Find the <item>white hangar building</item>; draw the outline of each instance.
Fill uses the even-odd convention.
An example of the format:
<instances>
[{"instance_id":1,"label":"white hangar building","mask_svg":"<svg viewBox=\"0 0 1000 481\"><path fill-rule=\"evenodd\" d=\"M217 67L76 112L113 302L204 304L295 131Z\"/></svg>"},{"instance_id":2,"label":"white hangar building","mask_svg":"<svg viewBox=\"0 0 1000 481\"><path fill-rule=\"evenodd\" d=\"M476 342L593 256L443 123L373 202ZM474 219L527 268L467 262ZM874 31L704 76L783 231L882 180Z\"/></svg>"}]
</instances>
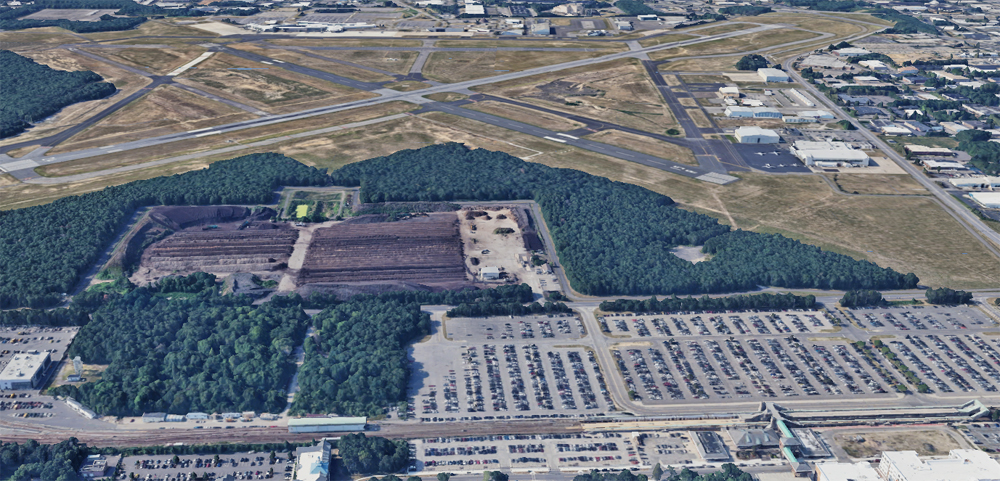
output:
<instances>
[{"instance_id":1,"label":"white hangar building","mask_svg":"<svg viewBox=\"0 0 1000 481\"><path fill-rule=\"evenodd\" d=\"M743 126L735 129L735 137L740 144L771 144L780 142L780 138L775 131L754 126Z\"/></svg>"}]
</instances>

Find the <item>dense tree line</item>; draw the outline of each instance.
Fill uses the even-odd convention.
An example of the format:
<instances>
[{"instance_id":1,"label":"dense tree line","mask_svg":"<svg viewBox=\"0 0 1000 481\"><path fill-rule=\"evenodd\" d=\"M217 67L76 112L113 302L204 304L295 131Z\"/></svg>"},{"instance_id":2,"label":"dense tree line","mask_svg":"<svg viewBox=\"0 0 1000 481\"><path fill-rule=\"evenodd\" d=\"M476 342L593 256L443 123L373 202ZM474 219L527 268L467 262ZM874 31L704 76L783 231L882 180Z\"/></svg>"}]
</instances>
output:
<instances>
[{"instance_id":1,"label":"dense tree line","mask_svg":"<svg viewBox=\"0 0 1000 481\"><path fill-rule=\"evenodd\" d=\"M58 27L78 33L88 33L110 31L119 31L132 29L146 21L147 17L116 17L109 15L102 15L99 21L76 21L64 19L21 19L23 17L44 9L45 7L34 5L29 5L0 13L0 30L16 30L46 27Z\"/></svg>"},{"instance_id":2,"label":"dense tree line","mask_svg":"<svg viewBox=\"0 0 1000 481\"><path fill-rule=\"evenodd\" d=\"M972 302L973 294L969 292L960 290L955 290L947 288L942 288L934 289L932 288L927 290L925 294L928 302L932 304L946 305L969 304Z\"/></svg>"},{"instance_id":3,"label":"dense tree line","mask_svg":"<svg viewBox=\"0 0 1000 481\"><path fill-rule=\"evenodd\" d=\"M0 326L9 326L30 325L59 327L60 326L81 326L89 322L89 311L74 305L68 308L61 308L48 310L38 309L0 310Z\"/></svg>"},{"instance_id":4,"label":"dense tree line","mask_svg":"<svg viewBox=\"0 0 1000 481\"><path fill-rule=\"evenodd\" d=\"M53 445L42 445L32 439L21 444L0 442L0 479L16 481L29 481L35 479L40 479L54 481L74 481L78 479L76 472L82 464L88 453L86 445L78 442L75 438Z\"/></svg>"},{"instance_id":5,"label":"dense tree line","mask_svg":"<svg viewBox=\"0 0 1000 481\"><path fill-rule=\"evenodd\" d=\"M851 290L846 292L840 301L841 306L849 308L864 307L875 307L882 306L887 304L881 293L875 290Z\"/></svg>"},{"instance_id":6,"label":"dense tree line","mask_svg":"<svg viewBox=\"0 0 1000 481\"><path fill-rule=\"evenodd\" d=\"M407 344L430 332L430 316L421 312L419 303L369 296L358 296L324 310L313 317L316 334L305 340L305 360L298 374L299 391L291 408L292 413L331 413L373 416L381 414L384 407L405 401L410 372L406 352Z\"/></svg>"},{"instance_id":7,"label":"dense tree line","mask_svg":"<svg viewBox=\"0 0 1000 481\"><path fill-rule=\"evenodd\" d=\"M742 57L736 64L737 70L746 71L755 71L760 68L764 68L768 67L769 63L763 56L756 54L751 54Z\"/></svg>"},{"instance_id":8,"label":"dense tree line","mask_svg":"<svg viewBox=\"0 0 1000 481\"><path fill-rule=\"evenodd\" d=\"M681 471L666 478L665 481L753 481L754 477L750 474L742 471L734 464L730 463L722 464L722 470L705 474L700 474L685 467Z\"/></svg>"},{"instance_id":9,"label":"dense tree line","mask_svg":"<svg viewBox=\"0 0 1000 481\"><path fill-rule=\"evenodd\" d=\"M117 92L114 85L103 81L101 76L91 71L69 71L57 70L7 50L0 50L0 85L4 85L0 92L0 138L14 136L29 128L31 123L42 120L56 113L63 108L74 103L104 98Z\"/></svg>"},{"instance_id":10,"label":"dense tree line","mask_svg":"<svg viewBox=\"0 0 1000 481\"><path fill-rule=\"evenodd\" d=\"M299 306L280 307L269 302L255 308L245 296L222 296L210 291L190 299L157 297L150 289L140 288L109 301L93 313L91 322L82 328L68 351L68 357L80 355L85 363L109 365L98 382L55 388L58 394L72 396L101 414L127 416L158 411L183 414L192 411L218 412L237 411L280 412L286 407L286 388L296 369L291 351L300 344L310 319Z\"/></svg>"},{"instance_id":11,"label":"dense tree line","mask_svg":"<svg viewBox=\"0 0 1000 481\"><path fill-rule=\"evenodd\" d=\"M883 33L892 34L909 34L924 33L936 36L939 32L937 28L914 17L890 8L879 8L872 11L873 15L879 18L890 21L895 23L893 27L883 31Z\"/></svg>"},{"instance_id":12,"label":"dense tree line","mask_svg":"<svg viewBox=\"0 0 1000 481\"><path fill-rule=\"evenodd\" d=\"M592 295L690 294L752 290L761 285L831 289L906 288L915 286L918 278L820 249L779 235L732 231L712 217L676 208L670 198L636 186L568 169L557 169L524 161L504 153L470 149L451 143L404 151L342 167L331 174L335 185L360 186L362 202L533 199L540 205L569 280L577 291ZM700 245L715 258L694 264L667 253L677 245Z\"/></svg>"},{"instance_id":13,"label":"dense tree line","mask_svg":"<svg viewBox=\"0 0 1000 481\"><path fill-rule=\"evenodd\" d=\"M198 293L216 289L217 277L213 274L201 272L197 272L187 276L168 276L163 278L155 285L154 290L163 293Z\"/></svg>"},{"instance_id":14,"label":"dense tree line","mask_svg":"<svg viewBox=\"0 0 1000 481\"><path fill-rule=\"evenodd\" d=\"M376 436L368 437L362 433L344 435L337 443L340 457L347 471L351 474L386 474L398 472L406 468L409 461L409 449L406 440L391 440Z\"/></svg>"},{"instance_id":15,"label":"dense tree line","mask_svg":"<svg viewBox=\"0 0 1000 481\"><path fill-rule=\"evenodd\" d=\"M600 305L600 310L610 312L679 312L702 311L719 311L761 309L809 309L815 307L815 295L799 296L790 293L782 294L764 294L721 297L714 298L706 296L698 298L691 297L683 298L675 297L658 300L655 296L647 300L629 299L620 299L613 301L603 301Z\"/></svg>"},{"instance_id":16,"label":"dense tree line","mask_svg":"<svg viewBox=\"0 0 1000 481\"><path fill-rule=\"evenodd\" d=\"M641 1L633 0L619 0L614 3L614 6L622 10L625 14L630 16L645 15L660 15L664 12L661 12L648 6Z\"/></svg>"},{"instance_id":17,"label":"dense tree line","mask_svg":"<svg viewBox=\"0 0 1000 481\"><path fill-rule=\"evenodd\" d=\"M61 294L72 290L83 272L93 265L137 208L158 205L250 204L272 202L274 189L281 185L324 185L328 178L324 173L278 154L254 154L211 164L207 169L113 186L97 192L63 198L49 204L0 212L0 308L49 306L62 301Z\"/></svg>"},{"instance_id":18,"label":"dense tree line","mask_svg":"<svg viewBox=\"0 0 1000 481\"><path fill-rule=\"evenodd\" d=\"M972 158L971 163L984 172L991 175L995 175L1000 173L1000 144L990 141L991 135L989 132L976 130L960 131L954 138L959 141L959 149L969 154Z\"/></svg>"},{"instance_id":19,"label":"dense tree line","mask_svg":"<svg viewBox=\"0 0 1000 481\"><path fill-rule=\"evenodd\" d=\"M597 470L593 470L589 473L584 474L580 474L574 477L572 481L647 481L648 477L644 474L637 475L626 469L623 469L618 472L602 472Z\"/></svg>"},{"instance_id":20,"label":"dense tree line","mask_svg":"<svg viewBox=\"0 0 1000 481\"><path fill-rule=\"evenodd\" d=\"M744 5L742 6L730 6L719 9L719 13L726 15L752 16L756 16L771 12L773 10L769 7L754 6Z\"/></svg>"},{"instance_id":21,"label":"dense tree line","mask_svg":"<svg viewBox=\"0 0 1000 481\"><path fill-rule=\"evenodd\" d=\"M796 7L804 7L811 10L822 11L849 12L863 8L868 4L863 2L851 0L782 0L779 2Z\"/></svg>"},{"instance_id":22,"label":"dense tree line","mask_svg":"<svg viewBox=\"0 0 1000 481\"><path fill-rule=\"evenodd\" d=\"M541 304L537 302L533 302L529 305L525 305L519 302L515 302L499 303L491 301L481 301L471 304L464 303L448 311L447 315L451 317L480 317L542 314L561 313L567 313L572 311L566 305L560 302L556 303L548 302Z\"/></svg>"}]
</instances>

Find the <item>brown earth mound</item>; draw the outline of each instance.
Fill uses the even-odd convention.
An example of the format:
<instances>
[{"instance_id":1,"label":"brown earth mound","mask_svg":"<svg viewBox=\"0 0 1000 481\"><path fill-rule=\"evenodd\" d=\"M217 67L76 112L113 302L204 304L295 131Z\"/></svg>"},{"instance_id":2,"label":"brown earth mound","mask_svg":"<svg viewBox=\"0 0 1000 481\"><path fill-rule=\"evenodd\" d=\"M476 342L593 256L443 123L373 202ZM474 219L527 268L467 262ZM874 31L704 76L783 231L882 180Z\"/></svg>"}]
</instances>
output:
<instances>
[{"instance_id":1,"label":"brown earth mound","mask_svg":"<svg viewBox=\"0 0 1000 481\"><path fill-rule=\"evenodd\" d=\"M187 272L202 271L216 273L266 271L285 268L299 234L296 230L275 224L274 229L212 230L187 230L175 233L147 248L142 256L142 267L163 272Z\"/></svg>"},{"instance_id":2,"label":"brown earth mound","mask_svg":"<svg viewBox=\"0 0 1000 481\"><path fill-rule=\"evenodd\" d=\"M404 221L367 224L344 224L318 229L313 234L306 260L297 279L297 285L316 283L347 283L385 281L414 281L423 284L434 284L458 282L467 280L458 228L458 220L454 214L433 214Z\"/></svg>"}]
</instances>

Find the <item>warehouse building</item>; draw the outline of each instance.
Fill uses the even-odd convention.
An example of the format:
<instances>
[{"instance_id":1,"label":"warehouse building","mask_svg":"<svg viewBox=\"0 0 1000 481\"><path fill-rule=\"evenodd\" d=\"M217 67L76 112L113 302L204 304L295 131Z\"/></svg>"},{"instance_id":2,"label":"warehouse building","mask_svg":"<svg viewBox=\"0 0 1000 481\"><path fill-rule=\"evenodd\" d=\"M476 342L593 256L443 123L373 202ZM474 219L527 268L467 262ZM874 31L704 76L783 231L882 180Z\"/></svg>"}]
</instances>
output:
<instances>
[{"instance_id":1,"label":"warehouse building","mask_svg":"<svg viewBox=\"0 0 1000 481\"><path fill-rule=\"evenodd\" d=\"M1000 209L1000 192L977 192L969 194L970 197L985 208L994 209Z\"/></svg>"},{"instance_id":2,"label":"warehouse building","mask_svg":"<svg viewBox=\"0 0 1000 481\"><path fill-rule=\"evenodd\" d=\"M790 77L783 71L778 69L772 68L758 68L758 74L764 82L790 82Z\"/></svg>"},{"instance_id":3,"label":"warehouse building","mask_svg":"<svg viewBox=\"0 0 1000 481\"><path fill-rule=\"evenodd\" d=\"M45 372L51 363L49 352L40 353L36 351L15 354L13 358L0 373L0 390L14 390L37 389L44 378Z\"/></svg>"},{"instance_id":4,"label":"warehouse building","mask_svg":"<svg viewBox=\"0 0 1000 481\"><path fill-rule=\"evenodd\" d=\"M883 452L877 471L885 481L993 481L1000 480L1000 464L983 451L967 449L956 449L950 451L948 458L924 461L920 459L915 451L889 451Z\"/></svg>"},{"instance_id":5,"label":"warehouse building","mask_svg":"<svg viewBox=\"0 0 1000 481\"><path fill-rule=\"evenodd\" d=\"M851 166L860 167L869 165L870 157L863 151L853 149L848 143L833 141L824 141L820 142L808 141L796 141L793 145L791 152L808 166L831 167Z\"/></svg>"},{"instance_id":6,"label":"warehouse building","mask_svg":"<svg viewBox=\"0 0 1000 481\"><path fill-rule=\"evenodd\" d=\"M968 166L959 162L951 161L946 161L924 160L923 164L926 170L932 170L936 172L951 171L968 170Z\"/></svg>"},{"instance_id":7,"label":"warehouse building","mask_svg":"<svg viewBox=\"0 0 1000 481\"><path fill-rule=\"evenodd\" d=\"M367 421L367 417L334 417L332 418L304 418L290 419L288 422L289 433L330 432L364 431Z\"/></svg>"},{"instance_id":8,"label":"warehouse building","mask_svg":"<svg viewBox=\"0 0 1000 481\"><path fill-rule=\"evenodd\" d=\"M738 87L734 87L724 86L719 89L720 94L725 98L740 98L740 91Z\"/></svg>"},{"instance_id":9,"label":"warehouse building","mask_svg":"<svg viewBox=\"0 0 1000 481\"><path fill-rule=\"evenodd\" d=\"M874 71L887 71L889 70L888 66L881 61L877 60L865 60L858 63ZM857 77L854 78L857 79Z\"/></svg>"},{"instance_id":10,"label":"warehouse building","mask_svg":"<svg viewBox=\"0 0 1000 481\"><path fill-rule=\"evenodd\" d=\"M780 142L780 138L775 131L754 126L743 126L736 129L735 133L735 137L739 143L746 144L771 144Z\"/></svg>"},{"instance_id":11,"label":"warehouse building","mask_svg":"<svg viewBox=\"0 0 1000 481\"><path fill-rule=\"evenodd\" d=\"M955 187L961 189L981 189L1000 190L1000 176L974 176L972 177L950 178L949 177L948 182Z\"/></svg>"},{"instance_id":12,"label":"warehouse building","mask_svg":"<svg viewBox=\"0 0 1000 481\"><path fill-rule=\"evenodd\" d=\"M735 118L753 118L753 109L748 107L736 106L727 107L724 113L726 117Z\"/></svg>"},{"instance_id":13,"label":"warehouse building","mask_svg":"<svg viewBox=\"0 0 1000 481\"><path fill-rule=\"evenodd\" d=\"M834 54L841 57L853 57L870 54L871 52L863 48L851 47L840 49L832 51Z\"/></svg>"}]
</instances>

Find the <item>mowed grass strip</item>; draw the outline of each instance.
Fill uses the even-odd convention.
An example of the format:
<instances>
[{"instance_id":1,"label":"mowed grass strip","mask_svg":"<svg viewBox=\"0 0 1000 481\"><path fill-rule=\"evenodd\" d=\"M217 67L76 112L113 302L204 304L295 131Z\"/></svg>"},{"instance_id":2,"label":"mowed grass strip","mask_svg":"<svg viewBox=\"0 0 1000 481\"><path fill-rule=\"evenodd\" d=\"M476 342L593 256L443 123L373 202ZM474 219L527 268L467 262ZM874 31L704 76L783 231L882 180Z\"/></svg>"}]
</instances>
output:
<instances>
[{"instance_id":1,"label":"mowed grass strip","mask_svg":"<svg viewBox=\"0 0 1000 481\"><path fill-rule=\"evenodd\" d=\"M89 158L42 166L36 169L37 173L49 177L55 177L81 174L148 162L175 156L243 143L248 143L269 138L314 130L392 115L416 109L417 105L400 101L395 101L376 105L271 125L250 128L218 135L214 135L184 140ZM242 151L228 154L228 158L246 154Z\"/></svg>"},{"instance_id":2,"label":"mowed grass strip","mask_svg":"<svg viewBox=\"0 0 1000 481\"><path fill-rule=\"evenodd\" d=\"M188 92L172 85L162 85L157 87L148 94L133 102L49 151L50 155L93 147L126 142L189 130L193 130L256 118L255 115L238 108Z\"/></svg>"},{"instance_id":3,"label":"mowed grass strip","mask_svg":"<svg viewBox=\"0 0 1000 481\"><path fill-rule=\"evenodd\" d=\"M349 62L371 68L375 68L401 75L406 75L419 54L415 51L377 50L318 50L311 53L325 57Z\"/></svg>"},{"instance_id":4,"label":"mowed grass strip","mask_svg":"<svg viewBox=\"0 0 1000 481\"><path fill-rule=\"evenodd\" d=\"M295 50L270 49L262 48L254 44L244 43L229 45L233 48L275 59L301 66L331 73L356 80L368 82L384 82L394 80L391 76L353 66L311 57Z\"/></svg>"},{"instance_id":5,"label":"mowed grass strip","mask_svg":"<svg viewBox=\"0 0 1000 481\"><path fill-rule=\"evenodd\" d=\"M584 52L576 51L571 52L535 51L459 51L457 52L435 52L430 55L422 70L423 75L428 79L448 83L452 83L489 77L511 72L517 72L543 66L553 65L578 60L599 57L611 53L607 51Z\"/></svg>"},{"instance_id":6,"label":"mowed grass strip","mask_svg":"<svg viewBox=\"0 0 1000 481\"><path fill-rule=\"evenodd\" d=\"M506 103L491 101L483 101L469 104L464 106L466 108L533 125L558 132L563 132L585 127L585 125L553 114Z\"/></svg>"},{"instance_id":7,"label":"mowed grass strip","mask_svg":"<svg viewBox=\"0 0 1000 481\"><path fill-rule=\"evenodd\" d=\"M654 60L664 60L674 58L704 55L735 54L742 52L747 52L798 41L806 40L819 37L819 34L802 30L790 30L774 29L770 30L703 42L680 47L671 48L649 53L649 57Z\"/></svg>"},{"instance_id":8,"label":"mowed grass strip","mask_svg":"<svg viewBox=\"0 0 1000 481\"><path fill-rule=\"evenodd\" d=\"M371 98L377 94L359 90L285 70L276 65L269 65L244 59L223 53L217 53L199 65L197 69L188 70L178 77L179 82L186 83L214 94L276 114L298 111L306 105L311 108Z\"/></svg>"},{"instance_id":9,"label":"mowed grass strip","mask_svg":"<svg viewBox=\"0 0 1000 481\"><path fill-rule=\"evenodd\" d=\"M693 165L698 165L692 150L660 140L617 130L605 130L600 132L588 135L587 139L604 143L684 164Z\"/></svg>"},{"instance_id":10,"label":"mowed grass strip","mask_svg":"<svg viewBox=\"0 0 1000 481\"><path fill-rule=\"evenodd\" d=\"M152 74L164 75L185 64L195 59L208 49L199 46L182 44L176 47L164 48L110 48L90 47L82 49L91 53L135 67Z\"/></svg>"}]
</instances>

